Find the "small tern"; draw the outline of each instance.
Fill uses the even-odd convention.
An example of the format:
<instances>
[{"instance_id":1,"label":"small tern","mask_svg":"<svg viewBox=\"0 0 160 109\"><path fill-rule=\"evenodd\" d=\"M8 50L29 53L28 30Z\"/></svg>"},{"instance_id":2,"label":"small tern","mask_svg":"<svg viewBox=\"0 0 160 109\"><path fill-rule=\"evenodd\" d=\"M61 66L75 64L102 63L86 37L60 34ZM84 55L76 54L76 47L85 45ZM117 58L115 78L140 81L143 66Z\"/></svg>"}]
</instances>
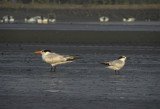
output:
<instances>
[{"instance_id":1,"label":"small tern","mask_svg":"<svg viewBox=\"0 0 160 109\"><path fill-rule=\"evenodd\" d=\"M129 59L129 57L121 56L116 60L110 61L105 61L101 64L107 65L107 67L105 67L111 69L115 71L115 74L119 74L119 70L124 67L126 59Z\"/></svg>"},{"instance_id":2,"label":"small tern","mask_svg":"<svg viewBox=\"0 0 160 109\"><path fill-rule=\"evenodd\" d=\"M50 64L51 64L51 70L50 70L51 72L54 66L54 73L56 71L56 67L57 65L71 62L76 59L78 58L75 56L67 56L56 54L58 53L53 53L49 50L40 50L42 51L37 51L33 53L38 53L42 54L42 60L47 63Z\"/></svg>"}]
</instances>

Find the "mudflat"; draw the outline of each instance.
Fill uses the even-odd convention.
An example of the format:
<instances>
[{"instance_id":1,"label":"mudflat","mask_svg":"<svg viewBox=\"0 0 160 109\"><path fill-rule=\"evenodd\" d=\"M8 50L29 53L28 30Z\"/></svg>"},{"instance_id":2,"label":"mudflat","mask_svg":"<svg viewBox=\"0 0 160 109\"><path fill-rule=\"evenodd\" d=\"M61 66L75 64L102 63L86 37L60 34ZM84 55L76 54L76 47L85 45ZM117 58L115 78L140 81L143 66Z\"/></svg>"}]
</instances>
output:
<instances>
[{"instance_id":1,"label":"mudflat","mask_svg":"<svg viewBox=\"0 0 160 109\"><path fill-rule=\"evenodd\" d=\"M3 43L29 43L58 44L63 44L80 45L78 44L84 45L82 44L89 45L148 45L155 46L160 45L160 23L158 22L135 22L131 23L115 22L104 23L90 22L86 23L78 22L74 22L74 24L67 23L50 24L46 25L34 24L1 24L0 27L0 42Z\"/></svg>"},{"instance_id":2,"label":"mudflat","mask_svg":"<svg viewBox=\"0 0 160 109\"><path fill-rule=\"evenodd\" d=\"M44 109L160 109L160 84L159 86L160 78L159 68L160 64L160 49L159 26L145 27L150 29L148 31L138 26L137 27L142 29L139 31L134 30L132 25L128 26L132 31L123 31L126 29L119 31L113 29L116 28L121 29L116 25L112 25L103 26L103 28L112 28L112 31L104 30L94 30L94 25L89 28L90 30L78 29L83 25L76 27L77 31L72 24L71 30L67 30L68 28L64 30L50 28L54 25L30 25L26 28L35 27L31 29L26 29L25 30L25 25L21 25L24 29L12 28L18 25L6 24L5 27L1 25L0 34L0 97L0 109ZM43 49L49 49L53 52L65 55L77 55L81 58L74 61L74 62L57 66L57 72L49 72L51 65L44 63L41 59L41 55L33 53L36 51ZM107 67L101 64L104 60L113 60L123 55L132 58L126 61L124 68L120 70L120 75L115 75L113 71L104 67ZM156 31L152 28L158 27ZM96 28L102 28L100 26ZM36 29L37 27L41 29Z\"/></svg>"},{"instance_id":3,"label":"mudflat","mask_svg":"<svg viewBox=\"0 0 160 109\"><path fill-rule=\"evenodd\" d=\"M160 109L160 98L159 93L160 87L158 83L160 82L159 66L160 64L159 62L160 46L131 46L103 45L105 46L99 45L75 45L65 44L61 45L53 44L31 43L1 43L0 46L1 50L0 59L0 109L14 109L21 108L26 109L30 108L35 109L82 109L82 108L89 109L107 109L105 108L114 109L125 109L123 108L132 109L147 109L145 108ZM32 52L42 49L49 49L60 54L69 55L79 55L80 59L77 60L72 63L57 66L57 72L49 72L51 66L41 61L41 55L35 54ZM127 61L125 67L120 71L120 75L114 75L114 71L105 68L105 66L99 63L105 60L112 60L122 55L128 56L132 59Z\"/></svg>"}]
</instances>

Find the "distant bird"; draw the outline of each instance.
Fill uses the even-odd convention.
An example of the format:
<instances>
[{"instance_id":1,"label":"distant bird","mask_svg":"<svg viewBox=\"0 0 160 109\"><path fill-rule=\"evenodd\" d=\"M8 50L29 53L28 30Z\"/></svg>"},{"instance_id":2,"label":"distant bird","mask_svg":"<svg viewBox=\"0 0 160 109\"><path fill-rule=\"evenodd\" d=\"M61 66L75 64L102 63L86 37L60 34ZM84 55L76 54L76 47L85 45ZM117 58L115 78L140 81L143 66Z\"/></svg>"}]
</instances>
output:
<instances>
[{"instance_id":1,"label":"distant bird","mask_svg":"<svg viewBox=\"0 0 160 109\"><path fill-rule=\"evenodd\" d=\"M51 72L54 66L54 73L56 71L56 67L57 65L71 62L76 59L78 58L75 56L67 56L56 54L58 53L53 53L49 50L40 50L42 51L37 51L33 53L38 53L42 54L42 60L47 63L50 64L51 64L51 70L50 70Z\"/></svg>"},{"instance_id":2,"label":"distant bird","mask_svg":"<svg viewBox=\"0 0 160 109\"><path fill-rule=\"evenodd\" d=\"M110 61L105 61L101 64L107 65L107 67L105 67L111 69L115 71L115 74L120 74L119 71L121 69L121 67L122 69L125 64L126 59L129 59L129 57L121 56L116 60Z\"/></svg>"},{"instance_id":3,"label":"distant bird","mask_svg":"<svg viewBox=\"0 0 160 109\"><path fill-rule=\"evenodd\" d=\"M133 22L137 19L133 18L130 18L126 19L128 18L123 18L123 22Z\"/></svg>"}]
</instances>

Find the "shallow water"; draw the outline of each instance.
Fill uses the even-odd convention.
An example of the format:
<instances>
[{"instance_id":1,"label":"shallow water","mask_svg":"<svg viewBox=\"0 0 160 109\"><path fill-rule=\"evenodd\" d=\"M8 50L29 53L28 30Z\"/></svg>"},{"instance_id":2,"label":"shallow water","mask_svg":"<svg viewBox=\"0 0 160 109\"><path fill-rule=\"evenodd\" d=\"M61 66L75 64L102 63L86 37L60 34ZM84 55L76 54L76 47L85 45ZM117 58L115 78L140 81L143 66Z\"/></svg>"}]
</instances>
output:
<instances>
[{"instance_id":1,"label":"shallow water","mask_svg":"<svg viewBox=\"0 0 160 109\"><path fill-rule=\"evenodd\" d=\"M65 108L70 109L83 109L81 108L90 109L107 109L105 108L114 109L125 109L123 108L132 109L147 109L145 108L159 109L160 105L160 91L159 81L160 75L159 71L160 61L159 55L160 53L160 46L108 46L104 45L99 46L85 45L61 45L34 43L25 44L19 43L1 43L0 46L1 49L0 54L0 102L1 100L0 107L1 109L10 108L14 109L21 108L25 109L32 108L48 109L52 108L61 109ZM51 51L65 55L79 55L80 59L77 60L72 63L57 66L57 72L49 72L51 66L41 61L41 55L35 54L33 52L41 49L40 48L53 50ZM128 56L132 59L127 61L125 67L120 71L120 75L114 75L114 71L105 68L105 66L100 64L103 60L112 60L122 55Z\"/></svg>"}]
</instances>

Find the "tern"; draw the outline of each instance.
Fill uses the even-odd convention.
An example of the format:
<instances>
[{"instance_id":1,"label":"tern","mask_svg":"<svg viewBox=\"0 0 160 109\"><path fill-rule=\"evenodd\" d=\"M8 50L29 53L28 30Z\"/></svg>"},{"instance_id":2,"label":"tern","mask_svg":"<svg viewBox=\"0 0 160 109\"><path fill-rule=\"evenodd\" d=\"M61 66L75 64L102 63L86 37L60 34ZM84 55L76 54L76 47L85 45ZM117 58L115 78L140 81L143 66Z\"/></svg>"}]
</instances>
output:
<instances>
[{"instance_id":1,"label":"tern","mask_svg":"<svg viewBox=\"0 0 160 109\"><path fill-rule=\"evenodd\" d=\"M42 51L37 51L33 53L38 53L42 54L42 60L47 63L50 64L51 64L51 71L50 69L51 73L54 66L54 73L56 71L56 67L57 65L71 62L76 59L78 58L75 56L66 56L55 53L53 53L49 50L40 50Z\"/></svg>"},{"instance_id":2,"label":"tern","mask_svg":"<svg viewBox=\"0 0 160 109\"><path fill-rule=\"evenodd\" d=\"M121 56L117 59L112 61L105 61L101 64L107 65L107 67L105 67L111 69L115 71L115 74L119 74L119 70L124 67L126 59L128 59L130 58L125 56Z\"/></svg>"}]
</instances>

